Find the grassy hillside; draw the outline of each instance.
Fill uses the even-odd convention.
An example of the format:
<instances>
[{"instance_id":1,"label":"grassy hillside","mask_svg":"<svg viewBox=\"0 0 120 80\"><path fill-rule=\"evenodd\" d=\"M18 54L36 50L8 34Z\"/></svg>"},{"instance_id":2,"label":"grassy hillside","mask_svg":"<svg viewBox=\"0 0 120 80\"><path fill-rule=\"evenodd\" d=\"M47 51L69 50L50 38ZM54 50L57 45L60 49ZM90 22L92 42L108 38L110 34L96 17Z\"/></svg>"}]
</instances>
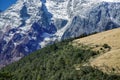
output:
<instances>
[{"instance_id":1,"label":"grassy hillside","mask_svg":"<svg viewBox=\"0 0 120 80\"><path fill-rule=\"evenodd\" d=\"M12 64L4 68L0 71L0 79L3 80L120 80L120 76L115 75L111 74L106 74L99 70L88 65L84 66L86 65L83 64L88 63L88 62L91 57L96 57L94 56L99 55L99 52L95 51L93 51L87 46L80 45L82 46L80 47L76 47L72 45L72 41L71 40L67 40L67 41L60 42L46 47L33 53L26 57L25 57L19 61Z\"/></svg>"},{"instance_id":2,"label":"grassy hillside","mask_svg":"<svg viewBox=\"0 0 120 80\"><path fill-rule=\"evenodd\" d=\"M113 69L115 73L120 74L120 28L116 29L115 29L107 31L93 35L80 39L77 39L73 41L73 44L77 46L79 45L77 44L82 44L92 46L90 47L94 50L99 50L99 52L105 53L103 54L102 54L99 56L93 59L90 64L93 66L96 66L103 71L105 71L109 72L108 67L111 69ZM103 45L106 45L104 44L109 45L108 48L109 46L109 50L107 50L103 49Z\"/></svg>"}]
</instances>

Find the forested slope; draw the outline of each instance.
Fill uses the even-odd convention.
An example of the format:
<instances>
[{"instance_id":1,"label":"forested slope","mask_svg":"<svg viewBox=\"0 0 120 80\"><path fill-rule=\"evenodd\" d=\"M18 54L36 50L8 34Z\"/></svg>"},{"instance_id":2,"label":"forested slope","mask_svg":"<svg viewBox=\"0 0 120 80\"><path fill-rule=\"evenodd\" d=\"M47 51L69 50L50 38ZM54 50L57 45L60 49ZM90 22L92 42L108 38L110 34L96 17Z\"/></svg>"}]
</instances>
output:
<instances>
[{"instance_id":1,"label":"forested slope","mask_svg":"<svg viewBox=\"0 0 120 80\"><path fill-rule=\"evenodd\" d=\"M79 47L72 46L72 40L67 40L65 41L59 42L52 45L50 45L44 48L33 53L28 56L25 57L19 61L12 64L6 67L1 70L1 74L5 74L3 75L1 75L1 80L4 80L5 78L8 80L120 80L120 76L109 74L109 75L102 72L98 70L96 69L98 68L92 68L92 67L88 65L83 65L86 63L88 63L90 58L93 57L94 57L99 54L99 52L93 51L87 46L82 45Z\"/></svg>"}]
</instances>

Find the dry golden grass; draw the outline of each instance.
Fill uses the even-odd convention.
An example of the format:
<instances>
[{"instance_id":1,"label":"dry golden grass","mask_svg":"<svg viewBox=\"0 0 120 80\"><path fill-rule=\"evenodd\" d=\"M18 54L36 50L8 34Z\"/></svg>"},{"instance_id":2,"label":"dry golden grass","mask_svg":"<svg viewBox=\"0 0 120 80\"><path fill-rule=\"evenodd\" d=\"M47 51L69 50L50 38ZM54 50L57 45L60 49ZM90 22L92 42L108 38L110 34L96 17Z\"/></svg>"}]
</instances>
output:
<instances>
[{"instance_id":1,"label":"dry golden grass","mask_svg":"<svg viewBox=\"0 0 120 80\"><path fill-rule=\"evenodd\" d=\"M73 43L75 45L82 44L80 43L87 45L93 46L94 45L98 45L109 44L107 45L111 46L111 50L107 52L104 53L106 54L103 54L97 57L90 62L90 63L92 66L96 66L102 69L104 65L105 66L106 66L110 68L117 68L119 67L120 69L120 28L116 28L118 29L115 29L103 32L93 35L83 38L74 40Z\"/></svg>"},{"instance_id":2,"label":"dry golden grass","mask_svg":"<svg viewBox=\"0 0 120 80\"><path fill-rule=\"evenodd\" d=\"M116 50L113 50L106 53L94 59L91 63L92 66L97 66L97 67L105 72L111 72L113 68L115 69L114 72L116 73L120 73L120 49Z\"/></svg>"}]
</instances>

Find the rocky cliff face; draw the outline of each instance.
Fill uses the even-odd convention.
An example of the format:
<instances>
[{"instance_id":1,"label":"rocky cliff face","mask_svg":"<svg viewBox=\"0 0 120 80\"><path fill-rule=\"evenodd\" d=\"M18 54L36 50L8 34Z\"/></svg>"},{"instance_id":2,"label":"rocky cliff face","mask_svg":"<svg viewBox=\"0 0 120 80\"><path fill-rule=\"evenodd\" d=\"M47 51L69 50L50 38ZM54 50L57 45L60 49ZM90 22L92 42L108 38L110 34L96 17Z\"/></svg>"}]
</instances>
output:
<instances>
[{"instance_id":1,"label":"rocky cliff face","mask_svg":"<svg viewBox=\"0 0 120 80\"><path fill-rule=\"evenodd\" d=\"M5 66L5 65L18 60L34 51L35 51L47 45L47 44L51 44L55 41L60 41L58 40L74 37L76 37L84 33L88 34L94 32L98 32L111 29L114 28L120 27L120 4L118 0L117 1L105 0L55 0L18 0L17 2L8 9L0 14L0 65L1 67Z\"/></svg>"},{"instance_id":2,"label":"rocky cliff face","mask_svg":"<svg viewBox=\"0 0 120 80\"><path fill-rule=\"evenodd\" d=\"M80 34L85 34L83 33L88 34L94 32L100 32L106 30L112 29L115 28L120 27L120 16L119 12L120 14L119 8L120 10L120 3L111 2L107 3L109 2L102 2L98 3L91 3L91 5L87 3L88 4L83 4L87 6L88 6L88 7L84 9L84 6L82 10L81 6L80 7L78 6L77 11L75 7L75 11L73 8L73 11L70 12L74 14L70 14L75 16L72 16L72 18L71 22L69 26L65 32L63 36L63 38L75 37L76 35L76 37L82 35ZM81 10L79 10L80 8ZM76 14L77 13L79 14Z\"/></svg>"}]
</instances>

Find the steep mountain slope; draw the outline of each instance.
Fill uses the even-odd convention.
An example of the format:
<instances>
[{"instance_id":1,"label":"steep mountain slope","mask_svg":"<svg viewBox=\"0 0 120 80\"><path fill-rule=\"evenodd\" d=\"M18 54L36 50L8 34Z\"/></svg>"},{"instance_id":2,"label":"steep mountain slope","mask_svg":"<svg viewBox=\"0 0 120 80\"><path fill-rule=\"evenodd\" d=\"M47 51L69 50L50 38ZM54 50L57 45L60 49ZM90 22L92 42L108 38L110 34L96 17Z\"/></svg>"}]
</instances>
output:
<instances>
[{"instance_id":1,"label":"steep mountain slope","mask_svg":"<svg viewBox=\"0 0 120 80\"><path fill-rule=\"evenodd\" d=\"M78 47L80 48L71 45L71 41L73 40L68 40L66 41L62 41L62 42L51 45L48 46L29 55L25 57L19 61L12 64L6 67L1 70L0 71L0 78L4 79L8 79L8 78L12 80L120 80L120 76L118 75L109 74L109 75L104 73L99 70L88 65L84 66L82 65L88 62L91 57L94 57L100 53L95 52L90 49L88 49L84 46Z\"/></svg>"},{"instance_id":2,"label":"steep mountain slope","mask_svg":"<svg viewBox=\"0 0 120 80\"><path fill-rule=\"evenodd\" d=\"M72 21L69 26L69 27L64 34L63 37L64 38L68 37L68 39L70 35L72 37L77 36L75 37L79 36L84 33L88 34L92 32L98 32L111 29L114 28L115 28L119 27L120 23L119 25L120 21L119 20L120 16L118 15L119 13L119 6L120 4L112 3L111 2L109 3L105 2L99 3L100 2L96 3L98 2L94 3L87 3L87 2L81 5L80 3L76 3L75 5L80 5L82 6L78 6L71 11L73 14L70 15L74 15ZM86 7L82 7L85 5L86 5ZM79 9L81 10L78 10Z\"/></svg>"},{"instance_id":3,"label":"steep mountain slope","mask_svg":"<svg viewBox=\"0 0 120 80\"><path fill-rule=\"evenodd\" d=\"M1 13L0 14L0 66L5 66L5 65L18 60L34 51L35 51L46 46L47 44L51 44L56 41L61 41L59 40L63 39L80 36L82 33L88 34L94 32L99 32L119 27L120 19L120 5L119 0L114 1L108 0L58 0L18 0L15 4L5 11Z\"/></svg>"},{"instance_id":4,"label":"steep mountain slope","mask_svg":"<svg viewBox=\"0 0 120 80\"><path fill-rule=\"evenodd\" d=\"M83 43L83 44L92 46L92 47L97 45L98 46L105 45L103 44L108 44L111 48L111 50L106 52L103 53L105 54L102 54L96 58L91 61L91 65L93 66L97 66L101 69L103 70L107 68L112 68L110 69L114 68L116 70L113 70L117 72L115 73L120 73L119 71L120 65L120 58L119 60L120 56L120 52L119 54L120 50L120 29L118 28L119 29L115 29L100 33L87 37L80 39L76 39L78 40L73 41L73 43L78 44Z\"/></svg>"}]
</instances>

